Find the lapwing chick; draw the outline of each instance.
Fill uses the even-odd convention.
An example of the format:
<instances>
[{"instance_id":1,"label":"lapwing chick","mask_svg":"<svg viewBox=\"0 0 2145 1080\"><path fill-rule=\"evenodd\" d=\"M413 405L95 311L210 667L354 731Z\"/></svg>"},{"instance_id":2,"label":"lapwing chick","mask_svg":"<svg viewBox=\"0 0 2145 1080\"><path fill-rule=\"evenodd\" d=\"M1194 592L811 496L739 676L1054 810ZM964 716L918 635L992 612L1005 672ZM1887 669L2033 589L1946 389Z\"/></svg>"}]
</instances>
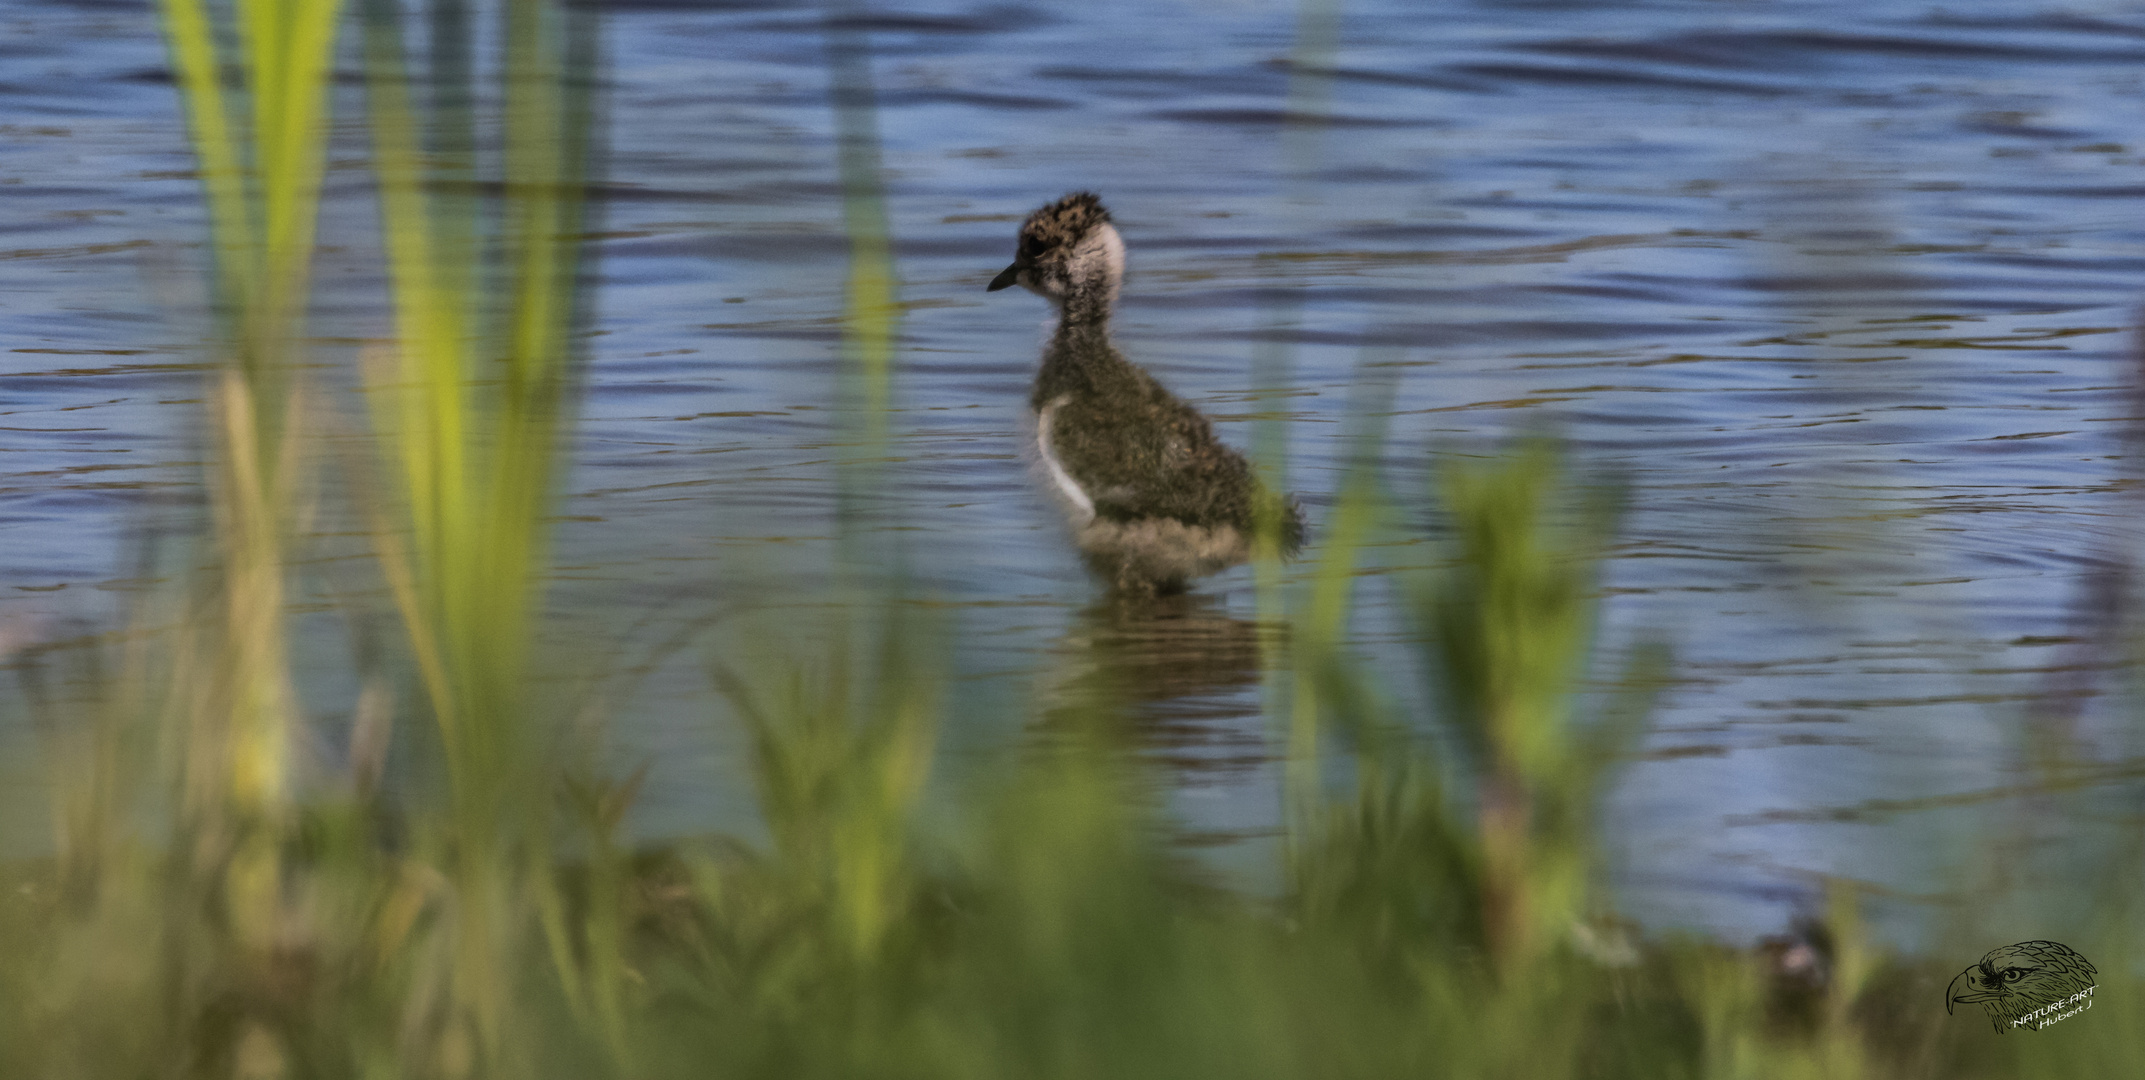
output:
<instances>
[{"instance_id":1,"label":"lapwing chick","mask_svg":"<svg viewBox=\"0 0 2145 1080\"><path fill-rule=\"evenodd\" d=\"M987 286L993 292L1017 284L1053 302L1058 317L1042 355L1030 402L1039 470L1067 517L1077 546L1088 566L1118 594L1136 597L1182 592L1191 581L1249 560L1259 528L1271 529L1283 557L1299 551L1305 533L1301 513L1294 503L1264 488L1243 456L1217 439L1209 420L1123 356L1110 341L1110 321L1124 272L1124 244L1096 194L1081 191L1044 206L1030 215L1020 230L1016 259Z\"/></svg>"}]
</instances>

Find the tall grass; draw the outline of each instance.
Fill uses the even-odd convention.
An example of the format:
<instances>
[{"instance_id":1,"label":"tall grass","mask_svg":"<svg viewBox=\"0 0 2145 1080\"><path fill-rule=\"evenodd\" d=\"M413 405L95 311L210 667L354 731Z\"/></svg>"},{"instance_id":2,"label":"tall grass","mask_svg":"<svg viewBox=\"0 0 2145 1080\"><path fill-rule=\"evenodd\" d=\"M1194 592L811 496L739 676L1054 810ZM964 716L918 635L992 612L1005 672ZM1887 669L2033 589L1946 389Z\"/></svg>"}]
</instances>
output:
<instances>
[{"instance_id":1,"label":"tall grass","mask_svg":"<svg viewBox=\"0 0 2145 1080\"><path fill-rule=\"evenodd\" d=\"M312 501L311 462L298 436L314 403L300 379L314 234L327 144L328 77L340 7L334 0L246 3L220 10L200 0L167 0L162 12L210 219L211 323L205 347L215 359L203 405L211 528L204 571L182 589L141 603L106 676L45 726L55 834L52 862L12 868L25 909L9 912L7 1074L29 1076L139 1075L149 1061L177 1068L274 1067L290 1050L255 1006L294 974L308 899L292 889L293 862L306 827L293 756L301 721L290 669L285 597L294 531Z\"/></svg>"},{"instance_id":2,"label":"tall grass","mask_svg":"<svg viewBox=\"0 0 2145 1080\"><path fill-rule=\"evenodd\" d=\"M189 721L189 828L231 847L223 893L239 933L272 923L279 907L277 850L287 808L294 703L283 632L286 534L304 482L289 432L300 394L291 377L302 336L326 142L327 75L340 7L336 0L244 5L221 36L205 0L165 0L171 59L182 85L216 243L212 267L217 351L222 362L211 393L212 495L221 550L220 610L197 621L213 628L200 646L211 654L182 691L197 696ZM227 87L222 73L229 63L245 74L237 86Z\"/></svg>"},{"instance_id":3,"label":"tall grass","mask_svg":"<svg viewBox=\"0 0 2145 1080\"><path fill-rule=\"evenodd\" d=\"M838 2L829 4L823 17L830 100L834 121L843 228L848 244L839 388L845 422L842 434L850 449L838 466L837 512L843 563L851 569L861 566L867 534L865 509L888 477L883 463L889 455L897 338L901 317L883 170L869 38L860 4Z\"/></svg>"},{"instance_id":4,"label":"tall grass","mask_svg":"<svg viewBox=\"0 0 2145 1080\"><path fill-rule=\"evenodd\" d=\"M367 100L396 329L393 346L368 367L368 397L394 489L394 519L378 528L379 549L436 724L450 794L451 832L443 838L454 884L455 992L489 1061L502 1060L520 896L537 897L568 986L608 1002L611 980L577 969L547 883L549 806L542 713L530 692L530 658L548 560L548 513L574 361L578 241L589 136L585 71L571 72L569 41L579 33L563 7L545 0L512 0L502 5L496 145L488 171L476 160L475 74L466 59L437 39L428 79L414 79L395 0L367 0L363 12ZM462 2L438 4L435 35L469 25ZM497 200L471 198L472 183L495 180ZM412 84L435 89L430 110L413 101Z\"/></svg>"},{"instance_id":5,"label":"tall grass","mask_svg":"<svg viewBox=\"0 0 2145 1080\"><path fill-rule=\"evenodd\" d=\"M528 691L548 556L547 516L573 377L582 194L589 138L587 30L559 4L528 0L499 5L498 87L482 89L455 32L476 39L470 11L456 0L434 3L433 70L413 78L400 30L410 15L388 0L364 5L362 57L395 331L364 372L381 454L377 476L354 485L402 624L445 781L441 800L408 786L405 806L350 800L345 783L301 784L292 749L307 731L291 683L284 609L298 521L320 497L308 473L321 447L308 436L342 405L299 385L339 4L169 1L163 11L210 212L217 371L208 404L213 515L209 564L173 606L146 607L116 676L83 723L54 725L59 855L39 922L10 928L51 943L8 968L24 1025L8 1042L15 1075L519 1075L531 1061L530 1027L555 1006L617 1060L617 968L575 941L601 922L590 905L570 915L552 863L551 813L559 780L540 703ZM390 688L360 705L384 731L401 700ZM597 792L584 823L615 827L614 802ZM420 108L411 86L435 91Z\"/></svg>"}]
</instances>

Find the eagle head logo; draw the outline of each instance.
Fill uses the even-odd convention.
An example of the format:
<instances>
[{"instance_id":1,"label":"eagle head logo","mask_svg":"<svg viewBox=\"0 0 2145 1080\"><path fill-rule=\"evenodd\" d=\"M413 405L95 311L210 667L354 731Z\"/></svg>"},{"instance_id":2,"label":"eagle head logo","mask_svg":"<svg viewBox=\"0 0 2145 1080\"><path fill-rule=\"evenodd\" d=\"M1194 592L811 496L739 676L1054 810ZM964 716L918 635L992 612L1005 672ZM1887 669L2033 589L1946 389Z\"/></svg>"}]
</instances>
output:
<instances>
[{"instance_id":1,"label":"eagle head logo","mask_svg":"<svg viewBox=\"0 0 2145 1080\"><path fill-rule=\"evenodd\" d=\"M2000 1035L2014 1026L2037 1030L2070 1009L2079 1007L2071 1002L2088 1003L2098 969L2066 945L2038 939L1994 949L1953 979L1946 992L1947 1013L1960 1004L1980 1004Z\"/></svg>"}]
</instances>

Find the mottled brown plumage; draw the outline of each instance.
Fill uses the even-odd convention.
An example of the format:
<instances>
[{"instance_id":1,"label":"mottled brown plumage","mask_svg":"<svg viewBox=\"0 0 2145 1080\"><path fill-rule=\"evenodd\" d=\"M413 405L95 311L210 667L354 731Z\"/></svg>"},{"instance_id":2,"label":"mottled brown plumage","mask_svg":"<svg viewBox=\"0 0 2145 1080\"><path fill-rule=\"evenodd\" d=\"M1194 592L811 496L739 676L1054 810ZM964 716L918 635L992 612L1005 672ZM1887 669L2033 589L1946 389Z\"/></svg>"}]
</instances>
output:
<instances>
[{"instance_id":1,"label":"mottled brown plumage","mask_svg":"<svg viewBox=\"0 0 2145 1080\"><path fill-rule=\"evenodd\" d=\"M1206 417L1168 392L1146 371L1132 364L1110 343L1108 323L1122 277L1122 243L1098 197L1083 191L1038 209L1024 222L1014 263L992 281L991 292L1016 283L1053 301L1060 314L1031 394L1041 468L1066 509L1084 558L1117 591L1140 596L1181 591L1189 581L1247 560L1258 528L1274 528L1283 555L1293 555L1303 542L1303 521L1294 504L1264 489L1241 454L1219 441Z\"/></svg>"}]
</instances>

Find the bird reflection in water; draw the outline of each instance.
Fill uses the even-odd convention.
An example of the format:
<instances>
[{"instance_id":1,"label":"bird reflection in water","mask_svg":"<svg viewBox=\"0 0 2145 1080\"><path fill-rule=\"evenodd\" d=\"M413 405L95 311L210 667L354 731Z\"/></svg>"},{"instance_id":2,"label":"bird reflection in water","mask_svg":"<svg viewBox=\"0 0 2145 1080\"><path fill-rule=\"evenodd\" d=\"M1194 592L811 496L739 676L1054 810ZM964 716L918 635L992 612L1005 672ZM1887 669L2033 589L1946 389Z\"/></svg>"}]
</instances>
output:
<instances>
[{"instance_id":1,"label":"bird reflection in water","mask_svg":"<svg viewBox=\"0 0 2145 1080\"><path fill-rule=\"evenodd\" d=\"M1165 766L1179 784L1223 783L1270 760L1258 691L1261 679L1262 630L1259 624L1229 615L1218 598L1191 593L1149 598L1111 597L1083 609L1059 644L1060 672L1037 727L1039 736L1093 734L1098 727L1123 746Z\"/></svg>"}]
</instances>

